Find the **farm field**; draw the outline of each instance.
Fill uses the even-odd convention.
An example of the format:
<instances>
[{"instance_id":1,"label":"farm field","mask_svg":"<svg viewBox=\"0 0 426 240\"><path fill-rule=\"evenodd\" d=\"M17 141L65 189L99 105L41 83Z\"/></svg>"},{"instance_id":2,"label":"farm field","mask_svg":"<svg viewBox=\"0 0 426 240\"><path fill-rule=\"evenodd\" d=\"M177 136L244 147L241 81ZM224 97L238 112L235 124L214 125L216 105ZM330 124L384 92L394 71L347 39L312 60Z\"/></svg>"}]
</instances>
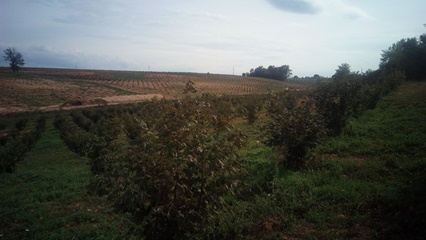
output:
<instances>
[{"instance_id":1,"label":"farm field","mask_svg":"<svg viewBox=\"0 0 426 240\"><path fill-rule=\"evenodd\" d=\"M426 205L425 180L426 166L425 144L426 132L426 83L405 82L393 92L381 99L375 109L366 110L360 117L350 119L340 135L323 140L313 151L315 158L305 170L295 171L276 167L280 159L272 148L262 143L261 127L269 120L260 112L255 123L249 125L244 117L233 118L235 129L244 133L247 137L245 145L239 151L239 160L249 174L241 176L242 184L235 195L226 196L224 209L217 210L213 224L204 223L203 230L192 237L204 239L422 239L425 233ZM23 133L34 127L40 116L47 118L45 129L38 140L22 161L18 162L15 173L0 174L0 189L3 194L0 200L0 236L4 239L141 239L140 224L134 222L131 215L114 211L113 205L106 197L100 197L88 190L89 184L93 179L88 158L75 153L84 149L84 144L72 151L62 138L64 129L55 128L54 123L59 115L74 127L72 133L94 134L101 121L96 118L96 113L122 115L123 119L134 109L134 116L145 116L136 112L143 111L146 104L134 104L118 108L113 106L53 113L22 113L1 118L4 131L13 129L19 119L29 118Z\"/></svg>"},{"instance_id":2,"label":"farm field","mask_svg":"<svg viewBox=\"0 0 426 240\"><path fill-rule=\"evenodd\" d=\"M424 27L412 21L422 17L420 0L398 5L399 19L390 11L396 6L353 1L305 2L293 5L287 1L263 1L242 5L233 1L213 4L171 2L119 3L111 1L98 5L82 1L72 2L41 0L26 4L14 0L0 5L6 14L1 14L3 58L0 65L0 240L112 239L145 240L303 240L332 239L367 240L426 240L426 34L403 38L383 50L378 48L399 34L424 32ZM381 59L372 59L376 49Z\"/></svg>"},{"instance_id":3,"label":"farm field","mask_svg":"<svg viewBox=\"0 0 426 240\"><path fill-rule=\"evenodd\" d=\"M284 82L260 78L213 74L145 72L131 71L89 70L26 68L18 73L10 73L8 69L2 68L0 72L0 114L24 111L42 111L101 105L108 105L143 101L155 98L177 99L184 96L184 90L187 82L192 80L197 91L196 96L207 93L217 95L237 95L262 94L274 91L305 89L310 85L293 82Z\"/></svg>"}]
</instances>

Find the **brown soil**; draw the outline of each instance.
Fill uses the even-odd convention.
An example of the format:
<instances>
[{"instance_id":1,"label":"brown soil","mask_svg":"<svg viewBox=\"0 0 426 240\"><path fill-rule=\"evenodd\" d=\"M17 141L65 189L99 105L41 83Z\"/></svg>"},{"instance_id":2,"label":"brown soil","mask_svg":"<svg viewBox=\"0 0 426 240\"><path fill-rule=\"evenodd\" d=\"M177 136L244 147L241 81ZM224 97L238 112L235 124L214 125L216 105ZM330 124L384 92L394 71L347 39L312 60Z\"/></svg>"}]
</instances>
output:
<instances>
[{"instance_id":1,"label":"brown soil","mask_svg":"<svg viewBox=\"0 0 426 240\"><path fill-rule=\"evenodd\" d=\"M162 98L173 99L185 96L184 91L187 82L192 80L197 91L196 95L207 93L219 95L233 95L262 94L271 91L306 89L308 85L257 78L227 75L184 73L127 72L123 71L81 70L65 69L44 69L30 68L22 70L17 75L0 68L0 115L13 112L30 111L46 111L104 105L109 105L145 101L154 98Z\"/></svg>"}]
</instances>

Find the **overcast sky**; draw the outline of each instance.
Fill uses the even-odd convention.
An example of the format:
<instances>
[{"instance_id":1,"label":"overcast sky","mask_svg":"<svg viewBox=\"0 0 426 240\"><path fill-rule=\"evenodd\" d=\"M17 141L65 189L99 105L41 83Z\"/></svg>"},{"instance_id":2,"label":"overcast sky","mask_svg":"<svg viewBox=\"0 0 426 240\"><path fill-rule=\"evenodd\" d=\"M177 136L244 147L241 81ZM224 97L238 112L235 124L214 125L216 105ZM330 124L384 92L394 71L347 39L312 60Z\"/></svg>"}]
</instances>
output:
<instances>
[{"instance_id":1,"label":"overcast sky","mask_svg":"<svg viewBox=\"0 0 426 240\"><path fill-rule=\"evenodd\" d=\"M240 74L258 66L289 65L294 74L300 77L316 75L331 76L339 64L347 62L356 71L378 68L381 51L403 38L418 36L426 32L426 1L420 0L154 0L0 0L0 48L14 47L22 53L28 67L48 67L71 68L168 71L232 74ZM8 65L1 57L0 66Z\"/></svg>"}]
</instances>

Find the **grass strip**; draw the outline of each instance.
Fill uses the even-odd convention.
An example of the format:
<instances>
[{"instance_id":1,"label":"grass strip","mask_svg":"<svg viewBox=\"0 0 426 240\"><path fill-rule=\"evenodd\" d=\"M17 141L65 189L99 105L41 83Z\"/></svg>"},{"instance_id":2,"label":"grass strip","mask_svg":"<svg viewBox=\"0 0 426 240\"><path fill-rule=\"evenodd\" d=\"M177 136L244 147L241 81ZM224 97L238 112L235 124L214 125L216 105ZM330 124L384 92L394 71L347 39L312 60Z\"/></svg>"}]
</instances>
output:
<instances>
[{"instance_id":1,"label":"grass strip","mask_svg":"<svg viewBox=\"0 0 426 240\"><path fill-rule=\"evenodd\" d=\"M106 200L87 193L86 187L90 177L90 172L86 164L86 160L71 152L64 144L59 136L59 132L49 123L48 128L34 148L18 166L17 172L13 174L4 174L0 176L0 210L1 214L0 223L0 235L2 239L118 239L129 238L132 225L130 221L126 216L113 213Z\"/></svg>"}]
</instances>

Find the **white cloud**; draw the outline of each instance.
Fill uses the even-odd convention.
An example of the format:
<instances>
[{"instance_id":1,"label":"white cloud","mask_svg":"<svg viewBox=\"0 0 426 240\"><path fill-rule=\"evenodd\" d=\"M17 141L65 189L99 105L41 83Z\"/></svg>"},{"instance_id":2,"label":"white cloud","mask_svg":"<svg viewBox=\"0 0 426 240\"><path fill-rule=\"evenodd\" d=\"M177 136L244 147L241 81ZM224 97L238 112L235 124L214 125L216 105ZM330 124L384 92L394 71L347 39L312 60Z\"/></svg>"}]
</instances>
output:
<instances>
[{"instance_id":1,"label":"white cloud","mask_svg":"<svg viewBox=\"0 0 426 240\"><path fill-rule=\"evenodd\" d=\"M193 15L198 16L211 19L220 20L227 20L228 18L221 14L217 14L206 11L202 11L204 12L197 13Z\"/></svg>"},{"instance_id":2,"label":"white cloud","mask_svg":"<svg viewBox=\"0 0 426 240\"><path fill-rule=\"evenodd\" d=\"M426 2L421 0L404 1L368 0L257 0L253 1L239 0L194 1L190 0L128 0L124 1L116 0L91 1L85 0L0 0L0 22L1 44L15 47L24 54L28 66L57 67L70 67L116 69L134 69L147 70L147 65L151 66L151 70L166 71L181 71L231 73L234 65L236 73L249 71L252 67L289 64L295 75L300 76L318 74L327 76L333 74L337 65L347 62L356 68L375 69L379 60L381 51L401 38L418 36L424 32L423 21ZM16 18L16 12L21 15Z\"/></svg>"},{"instance_id":3,"label":"white cloud","mask_svg":"<svg viewBox=\"0 0 426 240\"><path fill-rule=\"evenodd\" d=\"M320 12L320 8L313 2L309 0L268 0L268 2L278 9L283 11L296 13L301 14L316 14Z\"/></svg>"},{"instance_id":4,"label":"white cloud","mask_svg":"<svg viewBox=\"0 0 426 240\"><path fill-rule=\"evenodd\" d=\"M316 0L316 3L319 4L324 11L323 11L326 15L333 16L339 16L339 15L349 19L356 20L366 20L374 18L370 15L364 10L354 5L350 4L343 0Z\"/></svg>"}]
</instances>

